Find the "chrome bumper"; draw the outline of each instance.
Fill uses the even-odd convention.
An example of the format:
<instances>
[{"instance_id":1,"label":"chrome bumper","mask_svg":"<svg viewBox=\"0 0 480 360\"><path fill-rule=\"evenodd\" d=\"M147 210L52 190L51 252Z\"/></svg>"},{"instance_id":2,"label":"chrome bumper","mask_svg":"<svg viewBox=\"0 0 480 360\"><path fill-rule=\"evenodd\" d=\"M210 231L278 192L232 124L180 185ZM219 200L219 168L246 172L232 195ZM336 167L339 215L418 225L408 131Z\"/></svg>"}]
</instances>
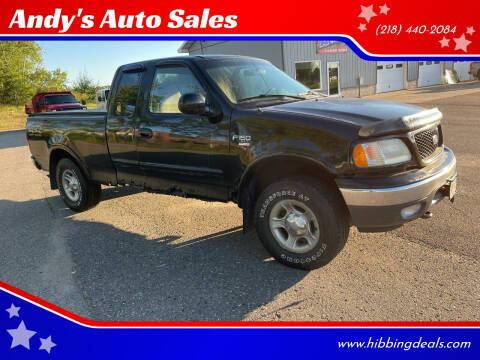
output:
<instances>
[{"instance_id":1,"label":"chrome bumper","mask_svg":"<svg viewBox=\"0 0 480 360\"><path fill-rule=\"evenodd\" d=\"M446 147L441 159L430 172L431 176L425 178L425 174L422 170L418 170L418 177L422 180L401 186L382 188L360 188L338 187L351 214L353 224L361 228L375 228L384 226L389 228L401 225L406 222L422 216L430 207L444 197L442 189L450 184L457 177L456 166L456 160L453 152ZM399 214L404 207L422 202L422 206L416 216L408 219L403 218Z\"/></svg>"}]
</instances>

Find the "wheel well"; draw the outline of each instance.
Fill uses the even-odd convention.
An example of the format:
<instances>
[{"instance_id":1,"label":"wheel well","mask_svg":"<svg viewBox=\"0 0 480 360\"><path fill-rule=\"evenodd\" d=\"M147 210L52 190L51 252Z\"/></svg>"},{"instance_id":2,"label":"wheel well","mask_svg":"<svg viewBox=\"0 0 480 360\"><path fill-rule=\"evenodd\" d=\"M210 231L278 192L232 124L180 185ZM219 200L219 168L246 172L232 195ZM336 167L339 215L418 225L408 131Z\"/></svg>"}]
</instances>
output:
<instances>
[{"instance_id":1,"label":"wheel well","mask_svg":"<svg viewBox=\"0 0 480 360\"><path fill-rule=\"evenodd\" d=\"M56 149L51 152L50 156L49 167L49 174L51 189L53 190L58 188L56 177L56 169L58 162L62 159L67 158L77 164L84 174L86 176L84 168L79 163L72 155L65 150L61 149Z\"/></svg>"},{"instance_id":2,"label":"wheel well","mask_svg":"<svg viewBox=\"0 0 480 360\"><path fill-rule=\"evenodd\" d=\"M296 156L278 156L263 160L253 166L244 177L240 185L238 195L238 205L243 209L244 215L244 232L248 230L253 222L254 205L255 201L263 190L271 184L282 179L294 177L305 177L320 181L332 187L341 196L334 180L335 176L328 171L325 167L312 160Z\"/></svg>"}]
</instances>

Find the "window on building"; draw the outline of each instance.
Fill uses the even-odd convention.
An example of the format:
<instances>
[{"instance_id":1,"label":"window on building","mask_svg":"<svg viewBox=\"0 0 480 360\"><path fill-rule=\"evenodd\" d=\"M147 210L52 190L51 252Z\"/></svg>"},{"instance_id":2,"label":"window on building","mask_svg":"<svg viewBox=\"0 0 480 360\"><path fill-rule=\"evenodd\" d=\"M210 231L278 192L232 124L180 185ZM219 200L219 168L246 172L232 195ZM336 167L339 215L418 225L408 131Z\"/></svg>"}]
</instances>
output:
<instances>
[{"instance_id":1,"label":"window on building","mask_svg":"<svg viewBox=\"0 0 480 360\"><path fill-rule=\"evenodd\" d=\"M135 111L136 104L140 81L142 73L138 72L134 72L130 73L123 73L121 77L117 92L115 96L115 114L122 116L128 116L132 115Z\"/></svg>"},{"instance_id":2,"label":"window on building","mask_svg":"<svg viewBox=\"0 0 480 360\"><path fill-rule=\"evenodd\" d=\"M205 95L205 91L198 81L189 69L183 66L170 66L157 69L151 87L149 103L149 109L151 113L180 113L178 106L179 100L182 95L189 93L197 93Z\"/></svg>"},{"instance_id":3,"label":"window on building","mask_svg":"<svg viewBox=\"0 0 480 360\"><path fill-rule=\"evenodd\" d=\"M318 60L314 61L300 62L295 63L295 76L296 80L303 84L311 89L321 89L321 82L320 61Z\"/></svg>"},{"instance_id":4,"label":"window on building","mask_svg":"<svg viewBox=\"0 0 480 360\"><path fill-rule=\"evenodd\" d=\"M393 64L388 64L387 66L386 64L386 69L392 69L393 68Z\"/></svg>"},{"instance_id":5,"label":"window on building","mask_svg":"<svg viewBox=\"0 0 480 360\"><path fill-rule=\"evenodd\" d=\"M377 65L377 70L382 70L383 69L383 65Z\"/></svg>"},{"instance_id":6,"label":"window on building","mask_svg":"<svg viewBox=\"0 0 480 360\"><path fill-rule=\"evenodd\" d=\"M402 68L403 66L403 64L399 63L400 64L396 64L396 68Z\"/></svg>"}]
</instances>

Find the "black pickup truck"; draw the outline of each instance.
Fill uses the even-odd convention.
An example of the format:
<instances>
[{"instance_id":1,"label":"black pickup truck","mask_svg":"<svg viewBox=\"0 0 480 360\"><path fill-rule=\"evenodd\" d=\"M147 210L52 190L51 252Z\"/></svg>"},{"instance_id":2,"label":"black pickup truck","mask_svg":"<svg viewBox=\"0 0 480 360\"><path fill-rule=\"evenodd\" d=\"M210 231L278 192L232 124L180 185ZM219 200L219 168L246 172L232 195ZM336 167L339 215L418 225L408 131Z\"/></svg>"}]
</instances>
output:
<instances>
[{"instance_id":1,"label":"black pickup truck","mask_svg":"<svg viewBox=\"0 0 480 360\"><path fill-rule=\"evenodd\" d=\"M83 211L97 204L101 198L101 185L137 185L149 191L236 203L243 211L244 232L255 226L262 243L278 261L291 266L307 269L317 268L331 261L345 245L351 224L366 232L387 231L414 219L428 216L431 207L445 197L453 200L456 187L456 160L451 150L444 146L441 125L442 114L437 110L384 101L360 99L328 98L310 90L264 60L237 56L187 56L147 61L122 66L116 71L106 111L74 111L29 115L26 134L35 165L49 173L52 190L58 188L65 203L74 211Z\"/></svg>"}]
</instances>

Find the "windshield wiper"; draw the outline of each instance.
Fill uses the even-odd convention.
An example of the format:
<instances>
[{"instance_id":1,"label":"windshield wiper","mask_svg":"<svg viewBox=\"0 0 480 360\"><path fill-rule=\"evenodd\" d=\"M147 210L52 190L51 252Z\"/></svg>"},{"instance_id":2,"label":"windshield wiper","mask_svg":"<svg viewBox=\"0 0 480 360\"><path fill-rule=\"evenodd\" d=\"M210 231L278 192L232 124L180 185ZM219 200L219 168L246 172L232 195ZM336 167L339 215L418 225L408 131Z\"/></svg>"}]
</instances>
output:
<instances>
[{"instance_id":1,"label":"windshield wiper","mask_svg":"<svg viewBox=\"0 0 480 360\"><path fill-rule=\"evenodd\" d=\"M277 97L285 98L285 97L302 100L305 100L305 97L297 96L293 95L279 94L261 94L259 95L245 98L237 100L237 103L239 103L251 100L264 98L271 97Z\"/></svg>"},{"instance_id":2,"label":"windshield wiper","mask_svg":"<svg viewBox=\"0 0 480 360\"><path fill-rule=\"evenodd\" d=\"M298 94L301 96L310 96L308 95L319 97L329 97L328 95L320 92L311 91L310 89L310 91L303 93Z\"/></svg>"}]
</instances>

